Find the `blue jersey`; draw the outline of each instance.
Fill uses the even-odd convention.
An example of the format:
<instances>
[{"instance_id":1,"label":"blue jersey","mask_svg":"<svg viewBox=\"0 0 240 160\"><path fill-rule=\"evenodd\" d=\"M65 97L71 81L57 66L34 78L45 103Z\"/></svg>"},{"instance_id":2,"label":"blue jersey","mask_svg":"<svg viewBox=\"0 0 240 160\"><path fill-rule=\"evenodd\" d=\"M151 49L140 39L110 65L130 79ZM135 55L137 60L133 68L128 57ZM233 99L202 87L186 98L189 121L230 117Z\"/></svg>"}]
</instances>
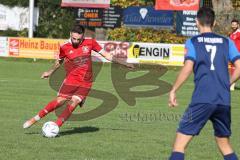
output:
<instances>
[{"instance_id":1,"label":"blue jersey","mask_svg":"<svg viewBox=\"0 0 240 160\"><path fill-rule=\"evenodd\" d=\"M192 60L194 63L194 69L193 67L194 74L194 78L195 88L192 97L192 103L204 103L226 105L230 105L230 82L228 68L228 63L230 60L233 64L235 60L240 58L238 51L233 42L229 39L214 33L204 33L187 40L185 46L186 52L185 56L185 60Z\"/></svg>"}]
</instances>

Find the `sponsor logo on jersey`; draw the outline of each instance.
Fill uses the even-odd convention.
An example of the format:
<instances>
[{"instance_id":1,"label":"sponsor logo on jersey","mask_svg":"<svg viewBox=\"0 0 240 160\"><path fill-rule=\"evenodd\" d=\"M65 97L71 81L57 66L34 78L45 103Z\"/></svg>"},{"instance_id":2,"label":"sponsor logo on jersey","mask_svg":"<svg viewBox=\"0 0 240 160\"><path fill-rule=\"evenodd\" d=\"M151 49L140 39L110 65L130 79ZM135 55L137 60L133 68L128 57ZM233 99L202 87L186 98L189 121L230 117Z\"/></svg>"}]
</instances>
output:
<instances>
[{"instance_id":1,"label":"sponsor logo on jersey","mask_svg":"<svg viewBox=\"0 0 240 160\"><path fill-rule=\"evenodd\" d=\"M88 53L89 51L89 47L87 46L83 46L82 49L83 54L84 53Z\"/></svg>"}]
</instances>

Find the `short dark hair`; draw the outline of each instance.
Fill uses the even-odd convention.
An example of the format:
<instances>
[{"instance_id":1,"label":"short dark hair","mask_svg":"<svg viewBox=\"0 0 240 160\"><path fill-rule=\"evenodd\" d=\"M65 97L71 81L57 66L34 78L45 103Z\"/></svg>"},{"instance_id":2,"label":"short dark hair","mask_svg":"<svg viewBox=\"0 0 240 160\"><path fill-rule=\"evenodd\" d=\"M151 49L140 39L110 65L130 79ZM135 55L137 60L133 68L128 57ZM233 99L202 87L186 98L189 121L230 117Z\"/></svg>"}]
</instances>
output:
<instances>
[{"instance_id":1,"label":"short dark hair","mask_svg":"<svg viewBox=\"0 0 240 160\"><path fill-rule=\"evenodd\" d=\"M76 26L75 24L71 30L71 32L75 33L82 34L85 32L85 28L82 26L78 24L76 24Z\"/></svg>"},{"instance_id":2,"label":"short dark hair","mask_svg":"<svg viewBox=\"0 0 240 160\"><path fill-rule=\"evenodd\" d=\"M211 8L205 7L203 7L199 9L197 13L197 18L199 22L202 26L206 26L213 27L215 19L215 13Z\"/></svg>"},{"instance_id":3,"label":"short dark hair","mask_svg":"<svg viewBox=\"0 0 240 160\"><path fill-rule=\"evenodd\" d=\"M239 23L240 22L236 19L233 19L231 22L231 23L236 22L238 25Z\"/></svg>"}]
</instances>

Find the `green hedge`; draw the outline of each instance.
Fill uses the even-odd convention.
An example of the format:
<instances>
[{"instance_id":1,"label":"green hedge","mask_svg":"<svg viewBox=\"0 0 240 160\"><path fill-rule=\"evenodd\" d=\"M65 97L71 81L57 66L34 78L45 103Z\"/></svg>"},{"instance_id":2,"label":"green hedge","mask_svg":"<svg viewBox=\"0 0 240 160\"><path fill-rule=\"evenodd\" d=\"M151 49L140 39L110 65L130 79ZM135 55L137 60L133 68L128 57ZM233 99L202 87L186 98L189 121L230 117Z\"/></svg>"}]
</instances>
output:
<instances>
[{"instance_id":1,"label":"green hedge","mask_svg":"<svg viewBox=\"0 0 240 160\"><path fill-rule=\"evenodd\" d=\"M108 40L120 41L139 42L143 42L162 43L171 43L180 44L184 43L187 37L181 36L179 36L169 30L155 30L148 28L135 29L123 27L112 30L109 30L108 33Z\"/></svg>"}]
</instances>

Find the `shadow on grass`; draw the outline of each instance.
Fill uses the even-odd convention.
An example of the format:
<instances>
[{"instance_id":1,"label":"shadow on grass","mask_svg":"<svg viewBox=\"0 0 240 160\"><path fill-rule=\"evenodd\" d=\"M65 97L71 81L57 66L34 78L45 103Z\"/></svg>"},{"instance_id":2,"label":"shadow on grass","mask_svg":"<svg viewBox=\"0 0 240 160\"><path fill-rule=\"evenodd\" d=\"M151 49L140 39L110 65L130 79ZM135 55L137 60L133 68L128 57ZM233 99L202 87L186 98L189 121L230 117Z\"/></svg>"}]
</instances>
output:
<instances>
[{"instance_id":1,"label":"shadow on grass","mask_svg":"<svg viewBox=\"0 0 240 160\"><path fill-rule=\"evenodd\" d=\"M235 90L240 90L240 86L235 86Z\"/></svg>"},{"instance_id":2,"label":"shadow on grass","mask_svg":"<svg viewBox=\"0 0 240 160\"><path fill-rule=\"evenodd\" d=\"M76 127L70 130L60 132L60 136L69 135L83 133L95 132L99 131L99 128L95 127L87 126L85 127L80 127L78 128Z\"/></svg>"},{"instance_id":3,"label":"shadow on grass","mask_svg":"<svg viewBox=\"0 0 240 160\"><path fill-rule=\"evenodd\" d=\"M136 132L136 130L131 129L117 128L101 128L101 130L106 130L119 131L123 131L126 132L124 131Z\"/></svg>"},{"instance_id":4,"label":"shadow on grass","mask_svg":"<svg viewBox=\"0 0 240 160\"><path fill-rule=\"evenodd\" d=\"M32 135L38 134L39 135L42 133L40 132L27 132L23 134Z\"/></svg>"},{"instance_id":5,"label":"shadow on grass","mask_svg":"<svg viewBox=\"0 0 240 160\"><path fill-rule=\"evenodd\" d=\"M84 127L82 127L76 128L78 127L73 128L73 129L60 132L60 136L70 135L74 134L85 133L96 132L100 130L101 129L101 130L105 130L120 131L128 131L135 132L135 130L127 129L123 129L109 128L100 128L88 126Z\"/></svg>"},{"instance_id":6,"label":"shadow on grass","mask_svg":"<svg viewBox=\"0 0 240 160\"><path fill-rule=\"evenodd\" d=\"M59 137L60 135L60 137L63 136L77 134L85 133L98 132L100 129L96 127L88 126L84 127L77 127L69 129L64 131L60 131ZM120 131L126 131L135 132L135 130L128 129L124 129L108 128L100 128L104 130ZM42 133L40 132L27 132L24 134L31 135L36 135L36 134L40 135Z\"/></svg>"},{"instance_id":7,"label":"shadow on grass","mask_svg":"<svg viewBox=\"0 0 240 160\"><path fill-rule=\"evenodd\" d=\"M83 133L95 132L99 131L99 128L88 126L84 127L78 127L72 128L68 130L64 131L60 131L60 136L69 135ZM33 132L26 132L23 134L32 135L41 134L41 131L37 132L35 131Z\"/></svg>"}]
</instances>

